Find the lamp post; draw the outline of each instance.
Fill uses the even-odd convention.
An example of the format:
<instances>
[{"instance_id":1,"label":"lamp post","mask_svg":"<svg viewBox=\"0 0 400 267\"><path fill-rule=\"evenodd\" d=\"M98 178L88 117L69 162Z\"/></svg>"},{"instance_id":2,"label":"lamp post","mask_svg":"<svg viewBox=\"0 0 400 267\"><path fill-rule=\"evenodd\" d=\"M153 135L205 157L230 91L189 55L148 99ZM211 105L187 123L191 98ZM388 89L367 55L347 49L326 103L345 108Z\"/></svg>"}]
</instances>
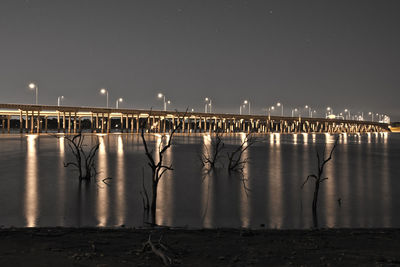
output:
<instances>
[{"instance_id":1,"label":"lamp post","mask_svg":"<svg viewBox=\"0 0 400 267\"><path fill-rule=\"evenodd\" d=\"M279 101L277 104L278 107L281 106L281 116L283 117L284 112L283 109L283 103L282 105Z\"/></svg>"},{"instance_id":2,"label":"lamp post","mask_svg":"<svg viewBox=\"0 0 400 267\"><path fill-rule=\"evenodd\" d=\"M239 114L242 115L242 107L244 110L245 106L244 104L243 104L240 105L240 110Z\"/></svg>"},{"instance_id":3,"label":"lamp post","mask_svg":"<svg viewBox=\"0 0 400 267\"><path fill-rule=\"evenodd\" d=\"M294 117L296 111L297 113L298 109L296 108L291 110L292 114L291 112L291 117Z\"/></svg>"},{"instance_id":4,"label":"lamp post","mask_svg":"<svg viewBox=\"0 0 400 267\"><path fill-rule=\"evenodd\" d=\"M106 96L106 106L108 109L109 105L109 93L107 89L103 88L100 90L101 95L102 94L105 94Z\"/></svg>"},{"instance_id":5,"label":"lamp post","mask_svg":"<svg viewBox=\"0 0 400 267\"><path fill-rule=\"evenodd\" d=\"M207 106L209 106L209 113L212 113L212 99L207 97L205 99L206 104L205 105L205 113L207 113Z\"/></svg>"},{"instance_id":6,"label":"lamp post","mask_svg":"<svg viewBox=\"0 0 400 267\"><path fill-rule=\"evenodd\" d=\"M31 83L28 85L31 90L35 90L35 104L38 105L38 87L35 83Z\"/></svg>"},{"instance_id":7,"label":"lamp post","mask_svg":"<svg viewBox=\"0 0 400 267\"><path fill-rule=\"evenodd\" d=\"M116 109L120 108L119 107L119 103L122 102L123 102L123 98L120 98L116 100Z\"/></svg>"},{"instance_id":8,"label":"lamp post","mask_svg":"<svg viewBox=\"0 0 400 267\"><path fill-rule=\"evenodd\" d=\"M327 113L326 117L330 117L328 116L330 115L334 112L333 111L331 107L327 107L326 111L327 109Z\"/></svg>"},{"instance_id":9,"label":"lamp post","mask_svg":"<svg viewBox=\"0 0 400 267\"><path fill-rule=\"evenodd\" d=\"M273 110L271 111L275 110L275 107L273 106L268 109L268 114L270 117L270 111Z\"/></svg>"},{"instance_id":10,"label":"lamp post","mask_svg":"<svg viewBox=\"0 0 400 267\"><path fill-rule=\"evenodd\" d=\"M348 119L352 119L351 118L350 110L346 109L344 110L346 114L347 112L348 114ZM346 118L347 118L347 117L346 116Z\"/></svg>"},{"instance_id":11,"label":"lamp post","mask_svg":"<svg viewBox=\"0 0 400 267\"><path fill-rule=\"evenodd\" d=\"M58 107L59 106L61 105L61 102L64 98L64 96L59 96L57 100Z\"/></svg>"},{"instance_id":12,"label":"lamp post","mask_svg":"<svg viewBox=\"0 0 400 267\"><path fill-rule=\"evenodd\" d=\"M251 113L251 105L250 101L246 100L244 100L243 104L244 102L244 105L248 104L249 106L248 110L249 116Z\"/></svg>"},{"instance_id":13,"label":"lamp post","mask_svg":"<svg viewBox=\"0 0 400 267\"><path fill-rule=\"evenodd\" d=\"M163 98L164 107L164 111L166 111L166 107L167 103L166 102L165 95L161 93L159 93L158 96L158 98L161 98L159 99Z\"/></svg>"},{"instance_id":14,"label":"lamp post","mask_svg":"<svg viewBox=\"0 0 400 267\"><path fill-rule=\"evenodd\" d=\"M305 105L305 109L308 109L309 117L313 118L312 117L312 110L310 106L309 105Z\"/></svg>"},{"instance_id":15,"label":"lamp post","mask_svg":"<svg viewBox=\"0 0 400 267\"><path fill-rule=\"evenodd\" d=\"M372 122L374 122L374 113L372 112L367 113L370 115L371 115Z\"/></svg>"}]
</instances>

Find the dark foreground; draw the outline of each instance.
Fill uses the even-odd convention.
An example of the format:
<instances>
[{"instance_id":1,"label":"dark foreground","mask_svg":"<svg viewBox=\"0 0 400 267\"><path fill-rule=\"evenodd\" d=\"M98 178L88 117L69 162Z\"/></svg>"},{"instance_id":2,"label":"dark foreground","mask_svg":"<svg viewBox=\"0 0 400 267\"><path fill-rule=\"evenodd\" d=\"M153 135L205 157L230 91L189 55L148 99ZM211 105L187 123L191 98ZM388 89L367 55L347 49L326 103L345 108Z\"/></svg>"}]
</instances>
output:
<instances>
[{"instance_id":1,"label":"dark foreground","mask_svg":"<svg viewBox=\"0 0 400 267\"><path fill-rule=\"evenodd\" d=\"M340 229L318 230L235 230L231 229L209 230L161 229L156 230L132 229L61 228L42 228L24 229L0 229L0 266L159 266L163 266L162 260L151 250L150 246L144 246L151 232L154 247L173 260L173 265L178 266L283 266L288 265L303 266L344 266L348 265L371 266L400 266L400 229Z\"/></svg>"}]
</instances>

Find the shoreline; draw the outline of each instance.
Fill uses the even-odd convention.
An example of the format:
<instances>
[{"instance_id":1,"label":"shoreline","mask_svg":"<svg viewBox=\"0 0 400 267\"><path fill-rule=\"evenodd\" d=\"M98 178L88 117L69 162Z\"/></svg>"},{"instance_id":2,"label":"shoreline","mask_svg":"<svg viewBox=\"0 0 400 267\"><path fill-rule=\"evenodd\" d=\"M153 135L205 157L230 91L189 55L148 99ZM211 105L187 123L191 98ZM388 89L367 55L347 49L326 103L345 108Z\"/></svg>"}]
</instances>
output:
<instances>
[{"instance_id":1,"label":"shoreline","mask_svg":"<svg viewBox=\"0 0 400 267\"><path fill-rule=\"evenodd\" d=\"M151 234L152 243L160 249L159 242L169 249L165 252L173 261L173 266L302 266L335 266L344 265L381 266L400 266L400 228L385 228L361 229L341 228L298 230L283 230L267 229L261 230L239 229L189 229L164 227L152 229L143 228L139 229L131 228L71 228L55 227L53 228L0 228L0 266L150 266L164 266L162 260L149 248L143 249Z\"/></svg>"}]
</instances>

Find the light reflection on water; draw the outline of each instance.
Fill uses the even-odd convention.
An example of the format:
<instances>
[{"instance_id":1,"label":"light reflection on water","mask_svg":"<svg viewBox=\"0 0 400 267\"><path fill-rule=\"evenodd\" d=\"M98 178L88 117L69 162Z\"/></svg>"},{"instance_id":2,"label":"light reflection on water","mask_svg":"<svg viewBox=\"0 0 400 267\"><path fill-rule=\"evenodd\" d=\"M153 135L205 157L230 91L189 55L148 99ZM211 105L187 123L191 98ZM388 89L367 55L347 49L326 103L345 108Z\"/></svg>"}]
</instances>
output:
<instances>
[{"instance_id":1,"label":"light reflection on water","mask_svg":"<svg viewBox=\"0 0 400 267\"><path fill-rule=\"evenodd\" d=\"M37 147L37 139L38 139L36 135L27 135L27 147L26 170L25 195L25 207L26 227L37 227L39 194L38 189L38 170Z\"/></svg>"},{"instance_id":2,"label":"light reflection on water","mask_svg":"<svg viewBox=\"0 0 400 267\"><path fill-rule=\"evenodd\" d=\"M330 134L275 134L257 135L258 142L243 152L243 158L248 159L243 167L243 181L237 173L228 174L226 152L235 148L246 138L244 134L222 136L225 144L221 166L212 171L205 171L198 159L200 154L212 150L212 135L174 136L174 146L164 155L164 164L173 166L174 170L165 173L159 184L156 222L161 225L199 227L259 227L263 225L270 228L309 228L312 222L311 207L313 182L299 188L307 175L316 172L316 150L322 151L324 143L328 155L338 135ZM2 170L3 185L0 189L0 205L8 207L0 212L0 225L11 226L139 226L143 226L141 190L142 186L142 168L147 180L151 176L139 135L113 134L109 135L87 135L85 141L87 150L98 141L100 145L97 160L98 181L90 184L80 184L75 171L63 167L63 163L72 159L65 140L61 135L56 138L44 135L0 136L0 166ZM325 168L325 175L328 179L321 186L319 206L319 223L328 227L400 227L400 215L396 212L400 206L400 200L396 197L400 192L399 172L397 166L400 156L400 135L381 133L367 134L341 134L333 159ZM161 144L169 141L160 135L147 135L148 145L157 152ZM101 180L111 176L110 185L105 185ZM145 183L151 196L150 183Z\"/></svg>"},{"instance_id":3,"label":"light reflection on water","mask_svg":"<svg viewBox=\"0 0 400 267\"><path fill-rule=\"evenodd\" d=\"M108 214L108 187L104 184L99 184L97 190L97 198L96 202L97 206L97 222L98 220L97 226L102 227L107 226ZM103 177L108 178L108 162L105 139L109 136L99 136L99 140L98 161L98 171Z\"/></svg>"}]
</instances>

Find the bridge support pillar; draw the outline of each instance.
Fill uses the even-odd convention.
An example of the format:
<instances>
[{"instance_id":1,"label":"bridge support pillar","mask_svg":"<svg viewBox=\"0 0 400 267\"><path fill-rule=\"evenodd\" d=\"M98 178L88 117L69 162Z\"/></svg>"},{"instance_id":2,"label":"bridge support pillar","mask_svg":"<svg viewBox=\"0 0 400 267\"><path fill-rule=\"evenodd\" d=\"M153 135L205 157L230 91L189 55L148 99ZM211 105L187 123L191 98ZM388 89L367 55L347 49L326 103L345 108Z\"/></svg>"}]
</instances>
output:
<instances>
[{"instance_id":1,"label":"bridge support pillar","mask_svg":"<svg viewBox=\"0 0 400 267\"><path fill-rule=\"evenodd\" d=\"M22 110L20 110L20 133L24 132L23 131L23 117Z\"/></svg>"},{"instance_id":2,"label":"bridge support pillar","mask_svg":"<svg viewBox=\"0 0 400 267\"><path fill-rule=\"evenodd\" d=\"M109 112L107 115L107 134L111 133L110 132L111 126L111 115Z\"/></svg>"}]
</instances>

